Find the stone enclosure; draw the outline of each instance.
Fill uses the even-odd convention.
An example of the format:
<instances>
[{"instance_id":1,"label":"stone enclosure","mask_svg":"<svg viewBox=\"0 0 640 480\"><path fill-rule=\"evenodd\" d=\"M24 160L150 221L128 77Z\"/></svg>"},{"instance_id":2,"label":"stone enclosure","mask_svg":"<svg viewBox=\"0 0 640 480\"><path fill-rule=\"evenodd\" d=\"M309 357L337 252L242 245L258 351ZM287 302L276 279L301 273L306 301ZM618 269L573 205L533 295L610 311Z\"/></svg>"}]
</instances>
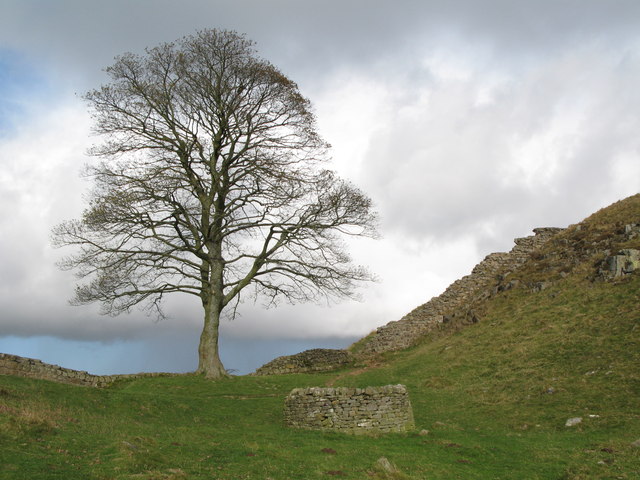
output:
<instances>
[{"instance_id":1,"label":"stone enclosure","mask_svg":"<svg viewBox=\"0 0 640 480\"><path fill-rule=\"evenodd\" d=\"M407 390L404 385L390 385L381 387L353 388L340 387L334 388L326 388L316 387L293 389L285 400L284 414L285 422L288 426L307 429L340 431L346 433L359 434L374 433L405 432L414 428L413 414Z\"/></svg>"}]
</instances>

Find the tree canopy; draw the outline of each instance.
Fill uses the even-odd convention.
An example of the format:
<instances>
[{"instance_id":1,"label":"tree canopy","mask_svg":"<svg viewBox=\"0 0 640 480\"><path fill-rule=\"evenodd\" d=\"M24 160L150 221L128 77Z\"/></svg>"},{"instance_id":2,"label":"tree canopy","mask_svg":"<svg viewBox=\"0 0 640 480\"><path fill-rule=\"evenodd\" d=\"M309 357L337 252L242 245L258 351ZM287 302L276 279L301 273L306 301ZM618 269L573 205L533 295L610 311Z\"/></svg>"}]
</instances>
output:
<instances>
[{"instance_id":1,"label":"tree canopy","mask_svg":"<svg viewBox=\"0 0 640 480\"><path fill-rule=\"evenodd\" d=\"M144 55L125 53L106 69L110 82L84 95L93 115L95 133L104 140L89 152L101 160L87 167L87 174L94 183L88 206L80 219L64 222L53 230L55 245L76 245L75 251L61 262L61 267L75 270L82 280L72 301L77 304L100 302L103 313L120 314L139 304L162 315L161 304L165 295L178 292L199 296L204 312L204 326L200 341L198 371L213 379L226 374L218 355L218 328L222 312L235 309L246 290L271 302L317 300L319 296L352 297L356 284L372 278L364 268L353 265L340 237L345 236L376 236L376 219L369 197L325 167L329 145L319 136L309 100L300 94L298 86L267 61L257 56L253 42L232 31L204 30L187 37L146 50Z\"/></svg>"}]
</instances>

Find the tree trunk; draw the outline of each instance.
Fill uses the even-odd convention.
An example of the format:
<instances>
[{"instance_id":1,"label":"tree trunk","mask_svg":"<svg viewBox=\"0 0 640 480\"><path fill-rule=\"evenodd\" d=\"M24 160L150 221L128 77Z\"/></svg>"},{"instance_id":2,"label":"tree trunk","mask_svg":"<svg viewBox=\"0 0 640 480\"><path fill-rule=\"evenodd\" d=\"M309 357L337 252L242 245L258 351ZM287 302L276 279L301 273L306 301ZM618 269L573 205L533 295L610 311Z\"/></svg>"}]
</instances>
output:
<instances>
[{"instance_id":1,"label":"tree trunk","mask_svg":"<svg viewBox=\"0 0 640 480\"><path fill-rule=\"evenodd\" d=\"M203 303L205 312L204 325L200 340L198 352L199 352L199 363L197 373L202 374L207 378L212 379L217 379L229 377L219 357L218 343L219 337L220 309L215 303L210 300Z\"/></svg>"}]
</instances>

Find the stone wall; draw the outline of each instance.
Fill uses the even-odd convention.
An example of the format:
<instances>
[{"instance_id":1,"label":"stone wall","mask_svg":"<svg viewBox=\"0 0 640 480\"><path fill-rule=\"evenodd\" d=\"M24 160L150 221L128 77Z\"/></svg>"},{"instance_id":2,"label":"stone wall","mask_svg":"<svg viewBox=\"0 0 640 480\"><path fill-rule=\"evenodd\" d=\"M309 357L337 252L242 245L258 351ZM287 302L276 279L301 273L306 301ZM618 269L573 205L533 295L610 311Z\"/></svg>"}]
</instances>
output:
<instances>
[{"instance_id":1,"label":"stone wall","mask_svg":"<svg viewBox=\"0 0 640 480\"><path fill-rule=\"evenodd\" d=\"M279 357L257 369L254 375L268 375L298 373L307 373L333 371L339 368L345 367L352 363L353 359L351 353L345 350L325 349L311 349L295 355Z\"/></svg>"},{"instance_id":2,"label":"stone wall","mask_svg":"<svg viewBox=\"0 0 640 480\"><path fill-rule=\"evenodd\" d=\"M319 430L332 430L355 434L395 432L404 432L414 428L413 414L407 390L404 385L391 385L382 387L352 388L341 387L335 388L325 388L315 387L295 389L286 397L284 411L285 424L292 427Z\"/></svg>"},{"instance_id":3,"label":"stone wall","mask_svg":"<svg viewBox=\"0 0 640 480\"><path fill-rule=\"evenodd\" d=\"M57 365L48 364L36 359L27 358L8 354L0 353L0 375L11 375L53 381L61 383L95 387L105 387L120 379L127 379L147 377L166 376L170 376L175 374L161 373L145 373L125 375L116 375L108 376L92 375L85 371L80 371L64 368Z\"/></svg>"},{"instance_id":4,"label":"stone wall","mask_svg":"<svg viewBox=\"0 0 640 480\"><path fill-rule=\"evenodd\" d=\"M516 270L530 258L532 253L538 249L552 237L565 229L557 228L536 228L533 236L515 239L515 246L509 253L493 253L489 255L473 269L472 273L454 282L441 295L418 307L397 321L393 321L379 328L373 333L358 343L358 354L366 355L405 349L417 343L422 338L450 318L462 314L468 316L471 322L476 320L471 309L474 303L487 298L496 290L501 278Z\"/></svg>"}]
</instances>

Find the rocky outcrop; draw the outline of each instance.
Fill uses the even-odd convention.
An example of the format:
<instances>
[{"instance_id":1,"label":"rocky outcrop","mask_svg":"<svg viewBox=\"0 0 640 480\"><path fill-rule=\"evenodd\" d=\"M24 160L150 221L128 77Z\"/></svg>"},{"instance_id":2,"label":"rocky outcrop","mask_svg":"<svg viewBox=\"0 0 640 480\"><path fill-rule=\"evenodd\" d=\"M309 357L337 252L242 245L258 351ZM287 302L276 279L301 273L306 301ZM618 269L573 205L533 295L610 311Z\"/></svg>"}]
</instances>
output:
<instances>
[{"instance_id":1,"label":"rocky outcrop","mask_svg":"<svg viewBox=\"0 0 640 480\"><path fill-rule=\"evenodd\" d=\"M604 278L616 278L623 277L636 271L640 270L640 250L634 249L622 249L617 254L606 257L603 263L603 266L600 271Z\"/></svg>"},{"instance_id":2,"label":"rocky outcrop","mask_svg":"<svg viewBox=\"0 0 640 480\"><path fill-rule=\"evenodd\" d=\"M471 274L456 281L447 288L444 293L412 311L399 320L391 322L379 328L368 337L359 342L358 353L362 355L374 354L404 349L413 345L430 332L454 318L464 317L464 321L472 323L479 321L473 310L473 304L489 297L499 289L509 288L509 284L501 285L501 279L516 270L528 260L534 252L547 242L550 238L564 230L560 228L536 228L533 236L515 239L515 246L509 253L493 253L489 255L472 270Z\"/></svg>"},{"instance_id":3,"label":"rocky outcrop","mask_svg":"<svg viewBox=\"0 0 640 480\"><path fill-rule=\"evenodd\" d=\"M390 385L382 387L350 388L313 387L295 389L286 397L284 411L285 424L292 427L321 430L331 430L357 434L377 432L404 432L414 428L413 414L407 390L404 385Z\"/></svg>"},{"instance_id":4,"label":"rocky outcrop","mask_svg":"<svg viewBox=\"0 0 640 480\"><path fill-rule=\"evenodd\" d=\"M631 223L633 224L629 224L625 225L624 230L624 234L628 239L632 239L640 237L640 223Z\"/></svg>"},{"instance_id":5,"label":"rocky outcrop","mask_svg":"<svg viewBox=\"0 0 640 480\"><path fill-rule=\"evenodd\" d=\"M313 373L331 371L347 366L352 363L353 359L351 353L345 350L327 349L311 349L295 355L279 357L257 369L254 375L268 375L298 373Z\"/></svg>"},{"instance_id":6,"label":"rocky outcrop","mask_svg":"<svg viewBox=\"0 0 640 480\"><path fill-rule=\"evenodd\" d=\"M114 375L108 376L92 375L85 371L81 371L64 368L59 366L45 363L37 359L33 359L9 354L0 353L0 375L9 375L53 381L61 383L94 387L105 387L120 379L129 379L146 377L167 376L171 376L176 374L160 373L145 373L125 375Z\"/></svg>"}]
</instances>

